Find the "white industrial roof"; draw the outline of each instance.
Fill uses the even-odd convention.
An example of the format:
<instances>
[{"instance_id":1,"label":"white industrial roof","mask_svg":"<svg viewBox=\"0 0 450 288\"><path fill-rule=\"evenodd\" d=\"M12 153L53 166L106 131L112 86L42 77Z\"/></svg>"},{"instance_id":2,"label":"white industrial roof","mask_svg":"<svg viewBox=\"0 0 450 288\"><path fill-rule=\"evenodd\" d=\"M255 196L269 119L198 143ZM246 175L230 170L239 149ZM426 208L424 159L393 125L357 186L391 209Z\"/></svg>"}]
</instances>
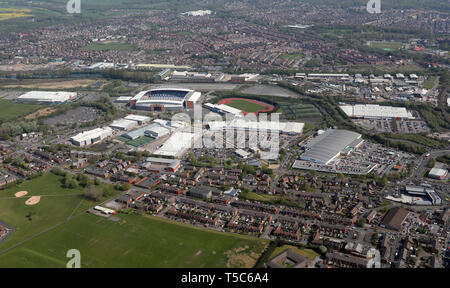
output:
<instances>
[{"instance_id":1,"label":"white industrial roof","mask_svg":"<svg viewBox=\"0 0 450 288\"><path fill-rule=\"evenodd\" d=\"M358 133L350 131L344 130L328 129L306 143L305 147L306 151L301 155L301 159L306 160L327 164L343 151L343 150L352 145L359 139L360 139L362 135Z\"/></svg>"},{"instance_id":2,"label":"white industrial roof","mask_svg":"<svg viewBox=\"0 0 450 288\"><path fill-rule=\"evenodd\" d=\"M193 92L187 100L187 101L196 102L200 99L201 95L201 93L199 92Z\"/></svg>"},{"instance_id":3,"label":"white industrial roof","mask_svg":"<svg viewBox=\"0 0 450 288\"><path fill-rule=\"evenodd\" d=\"M340 107L349 117L372 118L395 118L399 117L404 118L413 118L411 114L403 107L382 106L374 104L357 104L355 105L341 105Z\"/></svg>"},{"instance_id":4,"label":"white industrial roof","mask_svg":"<svg viewBox=\"0 0 450 288\"><path fill-rule=\"evenodd\" d=\"M234 118L231 122L219 121L208 122L209 129L215 131L225 129L245 130L264 131L279 131L283 133L292 134L301 134L303 130L304 123L294 122L285 122L263 121L249 121L239 118Z\"/></svg>"},{"instance_id":5,"label":"white industrial roof","mask_svg":"<svg viewBox=\"0 0 450 288\"><path fill-rule=\"evenodd\" d=\"M18 97L19 100L39 101L42 102L64 102L76 97L77 97L77 93L75 92L65 92L43 91L30 91Z\"/></svg>"},{"instance_id":6,"label":"white industrial roof","mask_svg":"<svg viewBox=\"0 0 450 288\"><path fill-rule=\"evenodd\" d=\"M123 119L129 120L141 122L146 122L150 121L150 117L139 115L131 114L127 116Z\"/></svg>"},{"instance_id":7,"label":"white industrial roof","mask_svg":"<svg viewBox=\"0 0 450 288\"><path fill-rule=\"evenodd\" d=\"M98 128L80 133L72 137L71 139L78 142L81 142L95 138L101 137L102 138L107 137L108 134L109 136L112 132L111 128L107 127L103 128Z\"/></svg>"},{"instance_id":8,"label":"white industrial roof","mask_svg":"<svg viewBox=\"0 0 450 288\"><path fill-rule=\"evenodd\" d=\"M438 168L432 168L429 173L429 176L443 177L444 176L447 174L447 170Z\"/></svg>"},{"instance_id":9,"label":"white industrial roof","mask_svg":"<svg viewBox=\"0 0 450 288\"><path fill-rule=\"evenodd\" d=\"M180 156L183 151L189 148L193 145L194 139L194 134L187 132L176 132L163 144L164 145L152 154L156 155L174 157Z\"/></svg>"},{"instance_id":10,"label":"white industrial roof","mask_svg":"<svg viewBox=\"0 0 450 288\"><path fill-rule=\"evenodd\" d=\"M154 125L153 123L151 128L150 126L147 130L146 128L146 132L149 131L156 133L159 135L170 133L168 129L161 126L155 123Z\"/></svg>"},{"instance_id":11,"label":"white industrial roof","mask_svg":"<svg viewBox=\"0 0 450 288\"><path fill-rule=\"evenodd\" d=\"M137 122L132 120L122 119L120 119L115 121L110 125L109 126L113 128L125 129L130 129L133 127L137 126Z\"/></svg>"}]
</instances>

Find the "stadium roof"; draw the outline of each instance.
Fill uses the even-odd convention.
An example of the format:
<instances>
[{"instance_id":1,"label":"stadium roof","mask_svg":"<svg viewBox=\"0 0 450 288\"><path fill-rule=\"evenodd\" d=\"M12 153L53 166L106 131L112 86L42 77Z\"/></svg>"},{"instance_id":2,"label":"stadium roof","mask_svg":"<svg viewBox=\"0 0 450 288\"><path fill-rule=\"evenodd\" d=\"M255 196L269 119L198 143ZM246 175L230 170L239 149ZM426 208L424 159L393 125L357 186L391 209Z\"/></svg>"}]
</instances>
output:
<instances>
[{"instance_id":1,"label":"stadium roof","mask_svg":"<svg viewBox=\"0 0 450 288\"><path fill-rule=\"evenodd\" d=\"M305 144L306 151L301 155L301 159L320 163L327 164L353 143L356 143L356 140L361 138L361 134L355 132L344 130L328 129L314 138L309 141Z\"/></svg>"},{"instance_id":2,"label":"stadium roof","mask_svg":"<svg viewBox=\"0 0 450 288\"><path fill-rule=\"evenodd\" d=\"M191 94L187 100L187 101L196 102L200 99L201 95L201 93L199 92L193 92L195 93L191 93Z\"/></svg>"},{"instance_id":3,"label":"stadium roof","mask_svg":"<svg viewBox=\"0 0 450 288\"><path fill-rule=\"evenodd\" d=\"M242 111L238 109L224 104L220 104L220 105L210 103L206 103L204 106L209 109L213 110L213 111L215 110L222 113L227 113L231 114L236 115L240 114Z\"/></svg>"},{"instance_id":4,"label":"stadium roof","mask_svg":"<svg viewBox=\"0 0 450 288\"><path fill-rule=\"evenodd\" d=\"M357 104L355 105L341 105L340 107L349 117L368 118L397 118L397 117L410 119L414 117L403 107L382 106L374 104Z\"/></svg>"}]
</instances>

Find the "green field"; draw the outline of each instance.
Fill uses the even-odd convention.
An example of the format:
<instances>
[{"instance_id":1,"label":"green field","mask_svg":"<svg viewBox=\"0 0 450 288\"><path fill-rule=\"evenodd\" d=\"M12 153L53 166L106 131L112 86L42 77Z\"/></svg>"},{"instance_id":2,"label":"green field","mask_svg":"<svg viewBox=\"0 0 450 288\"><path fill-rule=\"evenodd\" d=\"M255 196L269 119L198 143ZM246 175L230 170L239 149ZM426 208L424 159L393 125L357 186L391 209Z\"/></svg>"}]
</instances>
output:
<instances>
[{"instance_id":1,"label":"green field","mask_svg":"<svg viewBox=\"0 0 450 288\"><path fill-rule=\"evenodd\" d=\"M12 226L16 231L8 238L4 242L0 243L0 251L9 247L34 235L67 219L71 214L75 208L79 207L76 212L81 212L82 208L87 209L89 205L88 201L83 199L83 188L79 187L75 189L67 189L61 187L61 182L62 177L50 173L45 175L23 183L16 187L4 190L0 190L0 220ZM25 205L25 201L31 196L41 196L41 202L32 206ZM19 191L28 191L27 195L17 199L14 194ZM32 221L26 216L32 213Z\"/></svg>"},{"instance_id":2,"label":"green field","mask_svg":"<svg viewBox=\"0 0 450 288\"><path fill-rule=\"evenodd\" d=\"M127 43L94 43L89 45L82 48L81 50L86 51L128 51L133 50L136 48L132 45Z\"/></svg>"},{"instance_id":3,"label":"green field","mask_svg":"<svg viewBox=\"0 0 450 288\"><path fill-rule=\"evenodd\" d=\"M274 250L270 256L269 259L271 259L276 256L288 249L290 248L301 255L311 260L313 260L316 258L314 257L321 256L318 253L313 250L309 249L301 249L295 246L289 245L284 245L274 249Z\"/></svg>"},{"instance_id":4,"label":"green field","mask_svg":"<svg viewBox=\"0 0 450 288\"><path fill-rule=\"evenodd\" d=\"M268 108L266 106L251 102L250 101L242 100L236 99L238 100L232 100L232 102L231 103L227 103L226 105L240 110L244 112L251 113L260 111L266 109L264 108Z\"/></svg>"},{"instance_id":5,"label":"green field","mask_svg":"<svg viewBox=\"0 0 450 288\"><path fill-rule=\"evenodd\" d=\"M431 89L434 87L434 83L436 79L436 76L430 76L425 82L423 86L425 88L430 90Z\"/></svg>"},{"instance_id":6,"label":"green field","mask_svg":"<svg viewBox=\"0 0 450 288\"><path fill-rule=\"evenodd\" d=\"M127 144L136 147L140 147L149 143L155 140L154 139L154 138L149 137L145 136L143 136L134 140L130 140L125 143Z\"/></svg>"},{"instance_id":7,"label":"green field","mask_svg":"<svg viewBox=\"0 0 450 288\"><path fill-rule=\"evenodd\" d=\"M13 101L9 100L0 100L0 121L5 122L20 116L25 116L37 110L42 107L39 105L28 104L14 103Z\"/></svg>"},{"instance_id":8,"label":"green field","mask_svg":"<svg viewBox=\"0 0 450 288\"><path fill-rule=\"evenodd\" d=\"M281 54L278 58L285 60L286 59L302 58L305 56L301 53L288 53L284 54Z\"/></svg>"},{"instance_id":9,"label":"green field","mask_svg":"<svg viewBox=\"0 0 450 288\"><path fill-rule=\"evenodd\" d=\"M400 49L403 47L403 44L398 42L372 42L371 45L371 47L385 50L386 51L390 51Z\"/></svg>"},{"instance_id":10,"label":"green field","mask_svg":"<svg viewBox=\"0 0 450 288\"><path fill-rule=\"evenodd\" d=\"M67 189L61 187L61 177L50 173L35 179L24 182L20 186L0 191L0 220L12 226L15 230L5 241L0 243L0 267L64 267L67 260L65 254L69 249L77 249L81 251L83 267L253 267L268 241L233 234L217 232L149 216L119 214L120 222L114 222L99 216L83 213L87 209L96 203L84 199L82 187ZM31 196L41 196L41 201L37 205L28 206L23 203ZM19 191L28 191L27 195L18 199L13 195Z\"/></svg>"},{"instance_id":11,"label":"green field","mask_svg":"<svg viewBox=\"0 0 450 288\"><path fill-rule=\"evenodd\" d=\"M176 224L156 217L133 215L120 215L120 222L113 222L102 217L89 214L84 214L0 256L0 267L64 267L68 260L65 255L69 249L78 249L81 254L81 267L166 267L170 268L185 267L252 267L263 251L268 241L218 232L214 232L181 224Z\"/></svg>"},{"instance_id":12,"label":"green field","mask_svg":"<svg viewBox=\"0 0 450 288\"><path fill-rule=\"evenodd\" d=\"M291 120L303 119L308 118L320 118L321 116L320 112L318 110L314 105L310 104L281 104L280 107L282 112L286 118L286 119Z\"/></svg>"},{"instance_id":13,"label":"green field","mask_svg":"<svg viewBox=\"0 0 450 288\"><path fill-rule=\"evenodd\" d=\"M133 140L120 136L115 139L118 140L125 143L125 144L130 145L136 147L140 147L149 143L155 140L155 139L151 137L143 136Z\"/></svg>"}]
</instances>

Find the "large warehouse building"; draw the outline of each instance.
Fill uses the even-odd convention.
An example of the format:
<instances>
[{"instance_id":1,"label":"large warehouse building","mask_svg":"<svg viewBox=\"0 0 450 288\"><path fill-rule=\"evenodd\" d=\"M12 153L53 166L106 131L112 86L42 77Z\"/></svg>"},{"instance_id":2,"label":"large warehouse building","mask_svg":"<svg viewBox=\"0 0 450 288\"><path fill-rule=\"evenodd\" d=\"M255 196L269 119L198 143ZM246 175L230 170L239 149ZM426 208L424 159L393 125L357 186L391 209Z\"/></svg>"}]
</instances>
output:
<instances>
[{"instance_id":1,"label":"large warehouse building","mask_svg":"<svg viewBox=\"0 0 450 288\"><path fill-rule=\"evenodd\" d=\"M58 104L66 102L77 97L77 93L75 92L63 92L41 91L31 91L22 95L17 98L17 101L24 102L32 102L46 104Z\"/></svg>"},{"instance_id":2,"label":"large warehouse building","mask_svg":"<svg viewBox=\"0 0 450 288\"><path fill-rule=\"evenodd\" d=\"M130 104L132 108L140 110L153 111L181 111L187 108L192 107L194 103L198 103L201 98L201 93L193 90L188 89L170 88L158 88L160 89L155 89L141 92L131 99Z\"/></svg>"},{"instance_id":3,"label":"large warehouse building","mask_svg":"<svg viewBox=\"0 0 450 288\"><path fill-rule=\"evenodd\" d=\"M345 130L329 129L325 131L319 131L318 135L309 141L304 146L305 152L299 157L303 160L309 161L320 164L327 165L342 154L347 154L361 145L364 141L361 137L362 135L358 133Z\"/></svg>"},{"instance_id":4,"label":"large warehouse building","mask_svg":"<svg viewBox=\"0 0 450 288\"><path fill-rule=\"evenodd\" d=\"M298 135L302 134L304 123L294 122L283 122L261 121L248 121L241 118L236 118L228 124L226 121L219 121L209 122L207 126L208 126L211 131L229 130L242 131L242 130L249 131L265 131L268 133L278 133L292 135Z\"/></svg>"},{"instance_id":5,"label":"large warehouse building","mask_svg":"<svg viewBox=\"0 0 450 288\"><path fill-rule=\"evenodd\" d=\"M152 154L156 155L170 157L177 158L181 157L188 149L192 147L193 144L197 137L194 137L195 134L187 132L176 132L163 144L164 145ZM198 135L199 138L202 135Z\"/></svg>"},{"instance_id":6,"label":"large warehouse building","mask_svg":"<svg viewBox=\"0 0 450 288\"><path fill-rule=\"evenodd\" d=\"M113 130L108 127L104 128L98 128L80 133L70 139L73 144L81 147L89 145L98 143L110 136L112 136L112 131Z\"/></svg>"},{"instance_id":7,"label":"large warehouse building","mask_svg":"<svg viewBox=\"0 0 450 288\"><path fill-rule=\"evenodd\" d=\"M354 118L377 119L392 119L396 118L401 119L414 119L411 113L406 110L406 108L402 107L382 106L374 104L358 104L354 105L341 105L340 108L350 117Z\"/></svg>"}]
</instances>

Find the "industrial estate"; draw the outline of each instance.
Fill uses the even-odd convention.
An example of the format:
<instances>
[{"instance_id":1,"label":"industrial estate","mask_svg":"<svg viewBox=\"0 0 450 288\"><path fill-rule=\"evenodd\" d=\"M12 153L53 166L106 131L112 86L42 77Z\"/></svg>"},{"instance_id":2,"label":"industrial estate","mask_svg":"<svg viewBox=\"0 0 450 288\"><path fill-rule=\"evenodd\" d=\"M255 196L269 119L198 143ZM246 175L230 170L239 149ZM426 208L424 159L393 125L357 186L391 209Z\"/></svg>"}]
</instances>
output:
<instances>
[{"instance_id":1,"label":"industrial estate","mask_svg":"<svg viewBox=\"0 0 450 288\"><path fill-rule=\"evenodd\" d=\"M450 162L450 112L449 108L448 5L434 6L431 1L419 10L389 2L387 10L377 16L358 6L336 8L328 2L300 1L295 5L289 1L232 4L224 0L222 10L212 11L208 0L172 7L172 0L157 7L144 1L119 1L115 8L98 0L85 6L88 12L103 18L73 18L70 26L62 13L55 24L46 22L46 1L19 2L34 15L3 20L3 9L17 9L0 1L0 197L0 267L66 267L68 249L78 249L83 256L80 267L263 268L448 268L450 256L450 191L448 169ZM116 11L129 13L125 18Z\"/></svg>"}]
</instances>

